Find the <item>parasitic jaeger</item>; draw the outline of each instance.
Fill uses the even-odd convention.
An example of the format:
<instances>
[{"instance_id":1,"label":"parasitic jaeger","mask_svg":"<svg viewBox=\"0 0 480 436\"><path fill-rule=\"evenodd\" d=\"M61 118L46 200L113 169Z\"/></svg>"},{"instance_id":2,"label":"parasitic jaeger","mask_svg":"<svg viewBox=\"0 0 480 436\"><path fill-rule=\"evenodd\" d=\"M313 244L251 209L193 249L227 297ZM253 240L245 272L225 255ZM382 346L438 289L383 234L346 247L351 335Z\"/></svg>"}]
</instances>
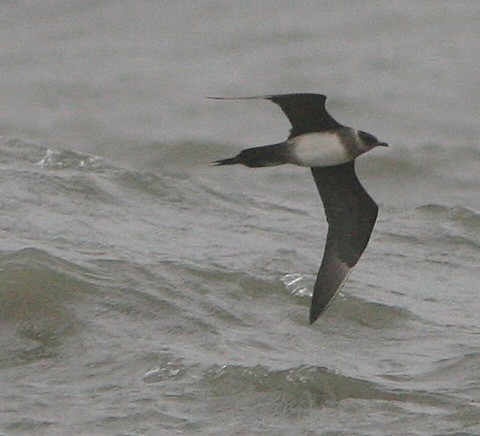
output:
<instances>
[{"instance_id":1,"label":"parasitic jaeger","mask_svg":"<svg viewBox=\"0 0 480 436\"><path fill-rule=\"evenodd\" d=\"M280 106L292 125L288 138L284 142L242 150L236 157L215 161L214 165L225 165L242 164L248 167L260 167L291 164L310 168L324 206L328 229L323 258L316 279L310 310L309 320L312 324L326 309L338 293L352 267L356 264L367 245L378 214L378 206L361 185L355 174L354 161L360 155L378 146L389 146L369 133L343 126L330 116L325 108L326 95L302 93L293 94L270 95L255 97L232 97L228 98L210 97L219 100L234 100L267 99Z\"/></svg>"}]
</instances>

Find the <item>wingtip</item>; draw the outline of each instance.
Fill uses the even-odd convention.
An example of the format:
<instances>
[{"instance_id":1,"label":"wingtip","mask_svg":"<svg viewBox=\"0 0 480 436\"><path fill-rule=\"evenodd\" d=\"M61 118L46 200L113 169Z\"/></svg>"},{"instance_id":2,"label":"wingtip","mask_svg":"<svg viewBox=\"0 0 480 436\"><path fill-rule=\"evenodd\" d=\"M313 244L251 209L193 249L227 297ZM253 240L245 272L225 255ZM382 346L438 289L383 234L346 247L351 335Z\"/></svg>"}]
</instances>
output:
<instances>
[{"instance_id":1,"label":"wingtip","mask_svg":"<svg viewBox=\"0 0 480 436\"><path fill-rule=\"evenodd\" d=\"M233 100L231 101L238 100L251 100L266 99L270 99L271 95L267 95L265 96L250 96L240 97L232 96L224 97L212 96L208 96L204 97L207 99L214 100Z\"/></svg>"},{"instance_id":2,"label":"wingtip","mask_svg":"<svg viewBox=\"0 0 480 436\"><path fill-rule=\"evenodd\" d=\"M226 100L231 98L225 97L209 96L205 96L204 98L211 100Z\"/></svg>"},{"instance_id":3,"label":"wingtip","mask_svg":"<svg viewBox=\"0 0 480 436\"><path fill-rule=\"evenodd\" d=\"M205 99L216 100L268 100L273 101L283 99L303 97L308 97L321 98L325 103L327 96L323 94L309 93L289 93L287 94L270 94L251 96L229 96L225 97L211 96L206 96Z\"/></svg>"},{"instance_id":4,"label":"wingtip","mask_svg":"<svg viewBox=\"0 0 480 436\"><path fill-rule=\"evenodd\" d=\"M309 316L309 322L311 326L322 314L323 314L330 304L332 300L330 300L328 304L317 304L316 302L312 302L310 309Z\"/></svg>"},{"instance_id":5,"label":"wingtip","mask_svg":"<svg viewBox=\"0 0 480 436\"><path fill-rule=\"evenodd\" d=\"M309 324L311 325L319 318L320 314L321 313L316 313L315 311L311 310L309 316Z\"/></svg>"}]
</instances>

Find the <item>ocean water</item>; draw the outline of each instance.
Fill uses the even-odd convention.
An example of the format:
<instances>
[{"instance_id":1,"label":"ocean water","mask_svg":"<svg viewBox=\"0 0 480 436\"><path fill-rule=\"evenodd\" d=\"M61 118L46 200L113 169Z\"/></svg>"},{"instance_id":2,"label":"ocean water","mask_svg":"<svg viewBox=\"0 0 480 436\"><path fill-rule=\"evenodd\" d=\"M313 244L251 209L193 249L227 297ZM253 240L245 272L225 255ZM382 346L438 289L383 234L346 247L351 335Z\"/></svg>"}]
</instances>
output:
<instances>
[{"instance_id":1,"label":"ocean water","mask_svg":"<svg viewBox=\"0 0 480 436\"><path fill-rule=\"evenodd\" d=\"M479 4L475 2L379 1L353 3L268 1L251 2L63 1L51 0L37 3L6 1L0 5L2 52L0 64L0 435L167 435L171 434L248 435L480 435L480 151ZM258 169L210 166L213 160L229 157L248 147L282 141L288 133L288 121L274 104L259 101L225 102L206 100L205 96L252 95L300 91L325 93L330 113L341 122L370 132L391 145L358 159L357 175L381 208L371 242L337 299L314 325L308 325L308 309L327 229L321 204L309 170L290 166Z\"/></svg>"}]
</instances>

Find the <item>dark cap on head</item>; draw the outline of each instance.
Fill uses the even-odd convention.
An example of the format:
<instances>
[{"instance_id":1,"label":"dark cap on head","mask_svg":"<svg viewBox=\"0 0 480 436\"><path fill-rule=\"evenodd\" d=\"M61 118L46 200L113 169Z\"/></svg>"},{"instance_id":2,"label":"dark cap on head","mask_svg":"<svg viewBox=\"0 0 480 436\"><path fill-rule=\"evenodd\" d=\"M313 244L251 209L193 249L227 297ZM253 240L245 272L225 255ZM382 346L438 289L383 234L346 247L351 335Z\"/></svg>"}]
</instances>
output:
<instances>
[{"instance_id":1,"label":"dark cap on head","mask_svg":"<svg viewBox=\"0 0 480 436\"><path fill-rule=\"evenodd\" d=\"M384 146L388 147L388 144L384 142L379 142L377 138L373 135L369 133L362 131L358 131L358 135L361 140L366 144L372 146Z\"/></svg>"}]
</instances>

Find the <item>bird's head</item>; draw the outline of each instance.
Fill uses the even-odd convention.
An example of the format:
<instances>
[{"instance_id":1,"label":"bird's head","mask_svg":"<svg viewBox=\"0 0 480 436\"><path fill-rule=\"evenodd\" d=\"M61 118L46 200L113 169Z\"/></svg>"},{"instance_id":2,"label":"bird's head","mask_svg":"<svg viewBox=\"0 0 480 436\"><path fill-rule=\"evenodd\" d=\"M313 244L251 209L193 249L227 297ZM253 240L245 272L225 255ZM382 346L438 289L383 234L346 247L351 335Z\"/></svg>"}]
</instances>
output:
<instances>
[{"instance_id":1,"label":"bird's head","mask_svg":"<svg viewBox=\"0 0 480 436\"><path fill-rule=\"evenodd\" d=\"M384 142L381 142L374 136L373 135L363 131L359 131L357 132L360 144L359 145L363 152L366 152L378 146L388 147L388 144Z\"/></svg>"}]
</instances>

